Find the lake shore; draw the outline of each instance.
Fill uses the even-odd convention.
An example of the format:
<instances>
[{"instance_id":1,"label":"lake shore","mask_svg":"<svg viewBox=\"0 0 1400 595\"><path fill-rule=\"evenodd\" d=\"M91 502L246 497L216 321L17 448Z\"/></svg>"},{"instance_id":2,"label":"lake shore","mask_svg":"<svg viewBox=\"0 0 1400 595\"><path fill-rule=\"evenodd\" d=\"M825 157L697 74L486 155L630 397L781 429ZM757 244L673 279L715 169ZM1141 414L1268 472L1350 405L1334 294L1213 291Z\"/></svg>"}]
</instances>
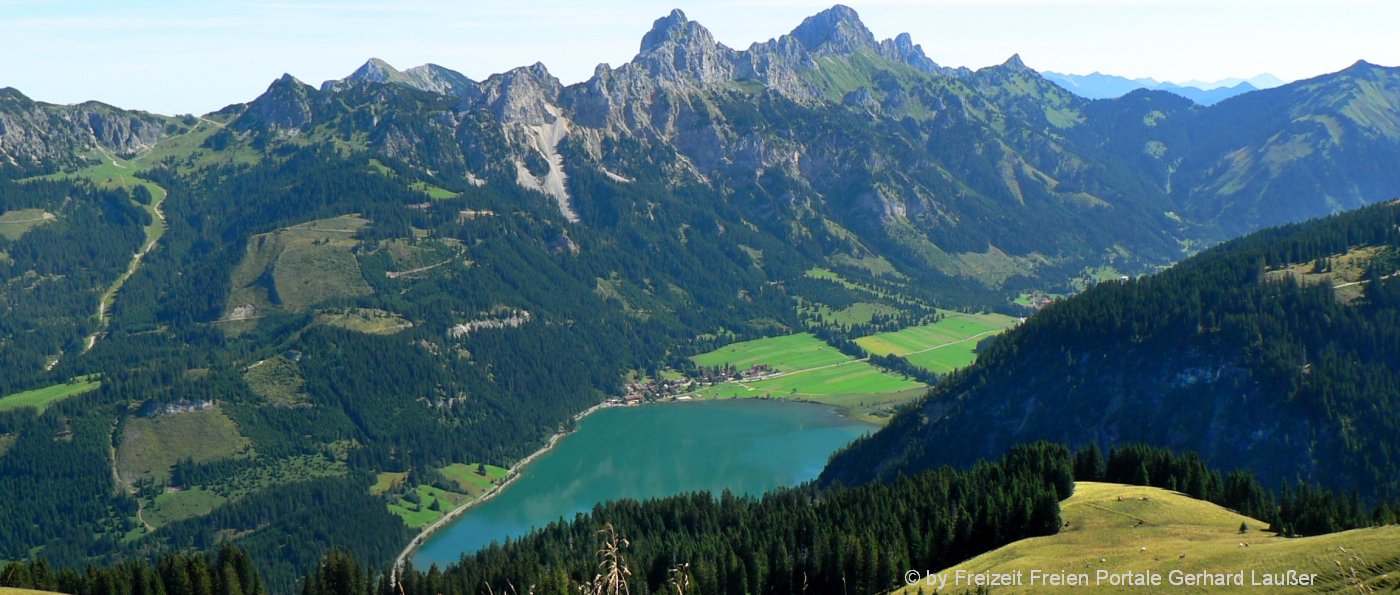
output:
<instances>
[{"instance_id":1,"label":"lake shore","mask_svg":"<svg viewBox=\"0 0 1400 595\"><path fill-rule=\"evenodd\" d=\"M539 457L551 451L563 437L577 430L577 424L590 415L601 409L622 406L605 402L595 405L573 416L574 428L567 431L558 431L549 438L543 447L514 463L508 470L504 480L492 487L480 496L462 504L446 513L440 518L423 528L410 542L395 560L390 578L392 584L397 584L397 578L407 562L430 535L472 508L490 500L496 496L518 478L521 470Z\"/></svg>"}]
</instances>

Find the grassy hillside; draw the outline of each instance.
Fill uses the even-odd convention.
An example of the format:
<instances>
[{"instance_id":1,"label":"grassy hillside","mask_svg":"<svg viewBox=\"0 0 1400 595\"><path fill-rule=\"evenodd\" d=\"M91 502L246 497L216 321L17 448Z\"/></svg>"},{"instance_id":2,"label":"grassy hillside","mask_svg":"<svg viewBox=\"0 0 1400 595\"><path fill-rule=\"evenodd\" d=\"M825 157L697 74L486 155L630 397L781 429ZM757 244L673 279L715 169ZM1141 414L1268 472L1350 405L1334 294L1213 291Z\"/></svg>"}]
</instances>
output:
<instances>
[{"instance_id":1,"label":"grassy hillside","mask_svg":"<svg viewBox=\"0 0 1400 595\"><path fill-rule=\"evenodd\" d=\"M251 318L267 310L303 311L314 303L334 298L348 298L368 294L371 290L363 277L357 260L351 251L360 244L353 235L368 224L367 220L351 216L345 216L313 221L266 234L259 234L250 239L244 259L234 271L229 302L229 318Z\"/></svg>"},{"instance_id":2,"label":"grassy hillside","mask_svg":"<svg viewBox=\"0 0 1400 595\"><path fill-rule=\"evenodd\" d=\"M162 481L167 477L169 469L180 459L189 458L199 462L232 456L247 451L249 440L240 434L237 425L217 405L206 409L162 415L153 418L137 417L128 419L117 450L117 468L124 481L133 481L139 478L154 478Z\"/></svg>"},{"instance_id":3,"label":"grassy hillside","mask_svg":"<svg viewBox=\"0 0 1400 595\"><path fill-rule=\"evenodd\" d=\"M13 241L21 238L30 229L36 226L56 220L56 216L42 209L18 209L0 213L0 237Z\"/></svg>"},{"instance_id":4,"label":"grassy hillside","mask_svg":"<svg viewBox=\"0 0 1400 595\"><path fill-rule=\"evenodd\" d=\"M1174 570L1184 573L1244 573L1245 586L1209 587L1210 592L1280 592L1277 587L1251 586L1251 570L1260 581L1264 573L1317 573L1316 588L1294 588L1298 591L1339 591L1362 585L1380 590L1400 588L1400 526L1357 530L1306 538L1285 538L1266 532L1267 524L1177 492L1149 487L1078 481L1074 494L1062 503L1061 514L1065 525L1059 534L1021 540L937 573L948 574L950 587L958 571L1001 573L1021 571L1023 585L994 589L998 592L1038 593L1056 590L1044 585L1030 585L1031 570L1054 573L1087 573L1092 587L1100 573L1151 572L1162 575L1162 587L1105 587L1117 592L1159 592L1165 588L1191 589L1169 585ZM904 589L905 593L918 593L920 584ZM973 588L950 588L944 592L964 592ZM1061 587L1066 593L1083 587ZM1249 530L1240 533L1242 522ZM925 593L934 589L923 584Z\"/></svg>"}]
</instances>

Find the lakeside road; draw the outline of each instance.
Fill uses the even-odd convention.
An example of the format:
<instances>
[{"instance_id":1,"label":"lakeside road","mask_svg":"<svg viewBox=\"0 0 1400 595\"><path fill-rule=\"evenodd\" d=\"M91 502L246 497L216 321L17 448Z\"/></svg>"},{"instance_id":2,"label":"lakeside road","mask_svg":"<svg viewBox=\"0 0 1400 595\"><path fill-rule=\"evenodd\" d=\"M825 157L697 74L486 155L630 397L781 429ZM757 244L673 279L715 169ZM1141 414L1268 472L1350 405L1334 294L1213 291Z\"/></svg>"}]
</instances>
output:
<instances>
[{"instance_id":1,"label":"lakeside road","mask_svg":"<svg viewBox=\"0 0 1400 595\"><path fill-rule=\"evenodd\" d=\"M523 469L539 457L552 450L561 439L573 431L557 431L551 436L543 447L515 463L509 468L503 481L493 486L479 497L463 504L449 511L442 517L421 529L394 561L390 578L391 585L397 585L398 577L408 560L432 533L474 507L490 500L500 493L520 476ZM603 408L623 406L604 402L595 405L573 416L575 431L578 423L591 414Z\"/></svg>"}]
</instances>

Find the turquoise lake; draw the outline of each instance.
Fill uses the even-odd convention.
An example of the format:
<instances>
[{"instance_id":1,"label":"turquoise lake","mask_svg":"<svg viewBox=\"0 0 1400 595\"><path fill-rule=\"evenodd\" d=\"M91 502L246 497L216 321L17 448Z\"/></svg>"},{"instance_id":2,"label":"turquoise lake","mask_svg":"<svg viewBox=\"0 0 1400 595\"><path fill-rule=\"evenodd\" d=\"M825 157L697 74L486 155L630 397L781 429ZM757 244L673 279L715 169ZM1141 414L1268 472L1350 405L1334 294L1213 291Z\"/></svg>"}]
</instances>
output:
<instances>
[{"instance_id":1,"label":"turquoise lake","mask_svg":"<svg viewBox=\"0 0 1400 595\"><path fill-rule=\"evenodd\" d=\"M776 487L794 485L816 477L833 452L876 427L839 416L829 406L774 401L734 400L674 403L602 409L580 422L577 431L561 439L553 449L522 469L521 476L494 498L471 509L429 537L412 558L415 567L450 563L493 542L518 537L561 518L570 519L600 502L622 498L645 499L703 490L717 493L725 489L742 494L759 494Z\"/></svg>"}]
</instances>

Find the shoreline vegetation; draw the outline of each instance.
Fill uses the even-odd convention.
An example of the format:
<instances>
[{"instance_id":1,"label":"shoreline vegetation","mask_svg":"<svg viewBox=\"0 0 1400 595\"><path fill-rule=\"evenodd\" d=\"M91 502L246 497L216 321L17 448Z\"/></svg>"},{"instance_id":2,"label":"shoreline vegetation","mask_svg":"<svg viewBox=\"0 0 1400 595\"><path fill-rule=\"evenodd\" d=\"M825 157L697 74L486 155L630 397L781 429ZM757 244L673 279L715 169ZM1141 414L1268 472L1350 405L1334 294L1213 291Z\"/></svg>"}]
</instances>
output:
<instances>
[{"instance_id":1,"label":"shoreline vegetation","mask_svg":"<svg viewBox=\"0 0 1400 595\"><path fill-rule=\"evenodd\" d=\"M491 500L521 476L521 471L527 466L541 456L551 451L561 439L577 430L577 424L590 415L604 408L626 406L602 401L574 415L572 428L556 431L540 449L513 463L500 483L496 484L476 498L466 501L445 513L442 517L423 527L398 556L394 562L390 576L391 584L397 584L398 577L407 562L433 533L474 507Z\"/></svg>"}]
</instances>

